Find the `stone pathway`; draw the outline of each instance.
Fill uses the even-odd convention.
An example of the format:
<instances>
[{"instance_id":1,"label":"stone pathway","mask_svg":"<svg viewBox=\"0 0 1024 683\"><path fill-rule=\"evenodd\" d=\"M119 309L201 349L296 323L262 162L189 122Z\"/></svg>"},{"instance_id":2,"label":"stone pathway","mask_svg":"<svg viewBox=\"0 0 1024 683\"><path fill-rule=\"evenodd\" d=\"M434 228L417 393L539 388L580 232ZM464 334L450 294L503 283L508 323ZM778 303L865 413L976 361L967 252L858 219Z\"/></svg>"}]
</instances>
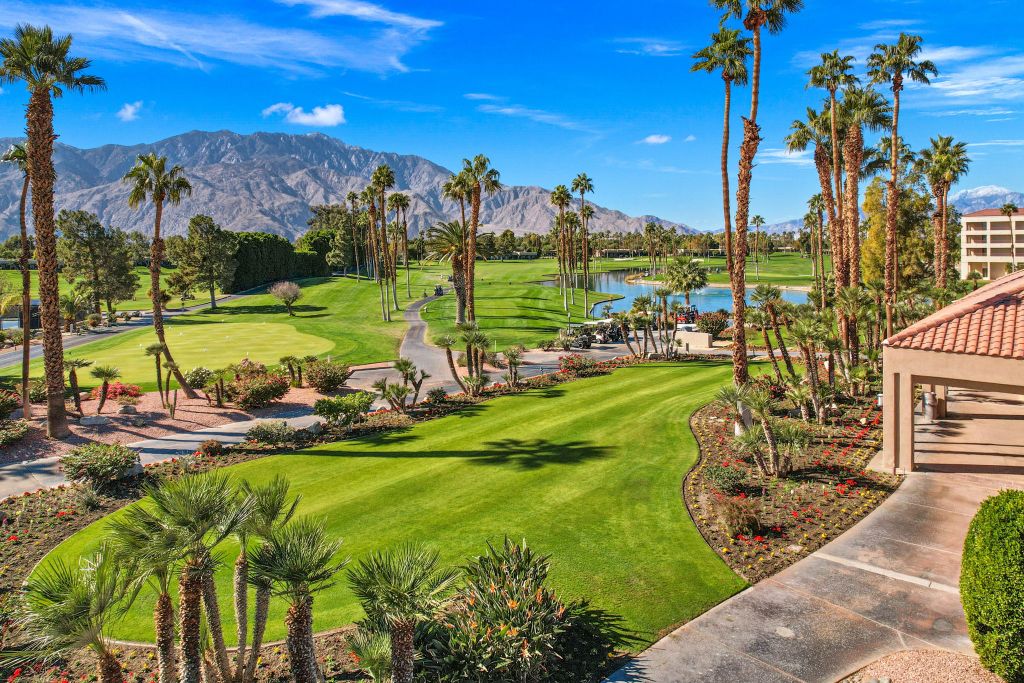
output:
<instances>
[{"instance_id":1,"label":"stone pathway","mask_svg":"<svg viewBox=\"0 0 1024 683\"><path fill-rule=\"evenodd\" d=\"M612 682L679 683L685 681L836 681L887 654L909 648L938 648L972 654L958 592L961 548L970 521L981 501L1005 488L1024 488L1023 474L915 472L875 511L843 535L782 572L755 585L672 632L607 679Z\"/></svg>"}]
</instances>

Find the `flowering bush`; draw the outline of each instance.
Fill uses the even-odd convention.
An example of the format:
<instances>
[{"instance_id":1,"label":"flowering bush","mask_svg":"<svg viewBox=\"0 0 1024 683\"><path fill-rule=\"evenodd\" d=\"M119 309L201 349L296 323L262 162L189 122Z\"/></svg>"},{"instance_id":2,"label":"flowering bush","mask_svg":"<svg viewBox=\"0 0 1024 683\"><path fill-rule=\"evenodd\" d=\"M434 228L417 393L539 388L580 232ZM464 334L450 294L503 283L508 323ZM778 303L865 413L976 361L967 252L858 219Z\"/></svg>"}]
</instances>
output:
<instances>
[{"instance_id":1,"label":"flowering bush","mask_svg":"<svg viewBox=\"0 0 1024 683\"><path fill-rule=\"evenodd\" d=\"M123 477L140 463L138 452L119 444L103 444L94 442L75 448L60 458L61 468L69 480L87 483L98 489Z\"/></svg>"},{"instance_id":2,"label":"flowering bush","mask_svg":"<svg viewBox=\"0 0 1024 683\"><path fill-rule=\"evenodd\" d=\"M245 377L256 375L263 375L267 374L267 367L262 363L245 358L238 363L233 365L229 368L236 376Z\"/></svg>"},{"instance_id":3,"label":"flowering bush","mask_svg":"<svg viewBox=\"0 0 1024 683\"><path fill-rule=\"evenodd\" d=\"M10 416L13 411L21 405L20 398L14 392L0 391L0 419L4 419Z\"/></svg>"},{"instance_id":4,"label":"flowering bush","mask_svg":"<svg viewBox=\"0 0 1024 683\"><path fill-rule=\"evenodd\" d=\"M116 400L122 397L140 397L142 393L141 388L137 385L123 383L119 381L113 381L108 386L106 396L107 400ZM94 400L99 399L102 387L94 387L90 393L90 397Z\"/></svg>"},{"instance_id":5,"label":"flowering bush","mask_svg":"<svg viewBox=\"0 0 1024 683\"><path fill-rule=\"evenodd\" d=\"M289 391L290 383L288 376L276 374L252 374L240 376L226 386L228 397L237 405L245 411L262 408L286 395Z\"/></svg>"},{"instance_id":6,"label":"flowering bush","mask_svg":"<svg viewBox=\"0 0 1024 683\"><path fill-rule=\"evenodd\" d=\"M750 383L751 387L756 390L762 390L767 392L773 401L778 402L783 400L786 396L786 386L765 375L753 379Z\"/></svg>"},{"instance_id":7,"label":"flowering bush","mask_svg":"<svg viewBox=\"0 0 1024 683\"><path fill-rule=\"evenodd\" d=\"M598 364L593 358L579 354L574 353L559 358L559 363L560 371L569 375L576 377L582 377L591 376L599 372Z\"/></svg>"},{"instance_id":8,"label":"flowering bush","mask_svg":"<svg viewBox=\"0 0 1024 683\"><path fill-rule=\"evenodd\" d=\"M190 387L197 388L203 388L209 386L216 377L215 373L211 370L205 367L199 366L185 373L184 376L186 382Z\"/></svg>"},{"instance_id":9,"label":"flowering bush","mask_svg":"<svg viewBox=\"0 0 1024 683\"><path fill-rule=\"evenodd\" d=\"M24 438L27 434L30 426L28 420L15 420L5 419L0 421L0 447L7 446L17 442Z\"/></svg>"},{"instance_id":10,"label":"flowering bush","mask_svg":"<svg viewBox=\"0 0 1024 683\"><path fill-rule=\"evenodd\" d=\"M717 339L728 325L728 319L727 315L721 312L710 312L699 315L696 320L696 325L698 330L706 334L710 334L713 339Z\"/></svg>"},{"instance_id":11,"label":"flowering bush","mask_svg":"<svg viewBox=\"0 0 1024 683\"><path fill-rule=\"evenodd\" d=\"M348 365L326 360L318 360L307 364L305 371L305 378L309 385L321 393L333 393L339 391L351 375L351 371Z\"/></svg>"},{"instance_id":12,"label":"flowering bush","mask_svg":"<svg viewBox=\"0 0 1024 683\"><path fill-rule=\"evenodd\" d=\"M736 492L746 478L746 474L741 463L726 461L721 463L711 463L704 468L703 473L708 482L721 494L730 495Z\"/></svg>"},{"instance_id":13,"label":"flowering bush","mask_svg":"<svg viewBox=\"0 0 1024 683\"><path fill-rule=\"evenodd\" d=\"M203 440L196 452L200 455L208 457L214 457L222 455L225 451L224 445L221 441L214 439Z\"/></svg>"}]
</instances>

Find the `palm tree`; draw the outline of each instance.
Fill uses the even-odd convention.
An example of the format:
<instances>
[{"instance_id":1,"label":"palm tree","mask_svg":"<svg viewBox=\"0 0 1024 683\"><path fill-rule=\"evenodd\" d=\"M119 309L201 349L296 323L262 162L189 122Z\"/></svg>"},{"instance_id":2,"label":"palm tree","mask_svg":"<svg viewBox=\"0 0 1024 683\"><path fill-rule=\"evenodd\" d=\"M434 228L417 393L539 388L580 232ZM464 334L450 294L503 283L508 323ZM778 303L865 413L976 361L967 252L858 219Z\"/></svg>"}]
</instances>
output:
<instances>
[{"instance_id":1,"label":"palm tree","mask_svg":"<svg viewBox=\"0 0 1024 683\"><path fill-rule=\"evenodd\" d=\"M563 300L563 309L568 310L567 290L568 286L567 275L569 247L567 241L565 219L565 211L571 201L571 194L566 186L559 184L552 190L550 197L550 203L558 209L557 223L558 227L558 246L557 250L559 273L559 279L562 290Z\"/></svg>"},{"instance_id":2,"label":"palm tree","mask_svg":"<svg viewBox=\"0 0 1024 683\"><path fill-rule=\"evenodd\" d=\"M374 553L360 562L349 574L349 582L355 595L360 601L369 620L375 623L386 624L390 632L392 647L392 683L411 683L414 679L414 632L417 624L431 619L449 603L451 590L461 573L453 568L441 568L438 552L415 545L404 545L393 551Z\"/></svg>"},{"instance_id":3,"label":"palm tree","mask_svg":"<svg viewBox=\"0 0 1024 683\"><path fill-rule=\"evenodd\" d=\"M93 377L101 381L101 386L97 414L101 414L106 401L110 382L120 377L120 370L113 366L96 366L89 372Z\"/></svg>"},{"instance_id":4,"label":"palm tree","mask_svg":"<svg viewBox=\"0 0 1024 683\"><path fill-rule=\"evenodd\" d=\"M407 297L412 298L411 290L408 236L407 211L411 203L409 196L402 193L393 193L389 198L389 207L393 209L396 213L396 222L400 227L401 248L403 253L403 261L406 277L407 293Z\"/></svg>"},{"instance_id":5,"label":"palm tree","mask_svg":"<svg viewBox=\"0 0 1024 683\"><path fill-rule=\"evenodd\" d=\"M815 415L819 422L823 422L823 414L820 400L816 346L821 335L820 327L813 319L806 317L800 317L795 322L791 331L794 340L800 349L804 360L807 374L808 386Z\"/></svg>"},{"instance_id":6,"label":"palm tree","mask_svg":"<svg viewBox=\"0 0 1024 683\"><path fill-rule=\"evenodd\" d=\"M755 272L755 277L759 282L759 267L758 248L761 243L761 235L760 228L764 226L766 222L764 218L758 214L753 216L749 222L755 227L754 254ZM764 251L767 252L766 246Z\"/></svg>"},{"instance_id":7,"label":"palm tree","mask_svg":"<svg viewBox=\"0 0 1024 683\"><path fill-rule=\"evenodd\" d=\"M355 265L356 281L360 280L359 235L360 198L357 192L349 191L346 196L346 200L349 206L350 228Z\"/></svg>"},{"instance_id":8,"label":"palm tree","mask_svg":"<svg viewBox=\"0 0 1024 683\"><path fill-rule=\"evenodd\" d=\"M842 173L840 162L840 139L838 131L837 93L839 89L851 87L858 83L858 78L851 73L854 56L840 56L838 50L828 53L821 53L821 63L808 70L809 81L807 87L823 88L828 92L829 101L830 134L832 154L832 170L834 182L834 195L838 201L843 195ZM840 202L837 208L837 216L840 224L844 224L844 205ZM845 271L843 275L844 285L847 275Z\"/></svg>"},{"instance_id":9,"label":"palm tree","mask_svg":"<svg viewBox=\"0 0 1024 683\"><path fill-rule=\"evenodd\" d=\"M276 594L285 598L289 604L286 620L288 633L287 642L292 676L296 683L318 683L323 679L316 660L313 636L313 595L333 585L335 575L348 563L348 559L335 559L342 542L328 540L323 521L304 518L282 526L273 532L263 544L249 552L248 559L253 575L274 585Z\"/></svg>"},{"instance_id":10,"label":"palm tree","mask_svg":"<svg viewBox=\"0 0 1024 683\"><path fill-rule=\"evenodd\" d=\"M466 323L467 295L467 281L465 268L466 234L465 224L455 221L445 223L440 223L428 229L426 237L431 259L442 261L446 260L450 262L452 273L452 282L456 298L456 324Z\"/></svg>"},{"instance_id":11,"label":"palm tree","mask_svg":"<svg viewBox=\"0 0 1024 683\"><path fill-rule=\"evenodd\" d=\"M856 366L859 360L859 337L857 333L857 321L865 314L868 304L867 296L859 286L851 286L842 289L836 299L836 308L850 324L850 333L845 341L851 367Z\"/></svg>"},{"instance_id":12,"label":"palm tree","mask_svg":"<svg viewBox=\"0 0 1024 683\"><path fill-rule=\"evenodd\" d=\"M609 315L612 319L619 327L625 344L631 355L638 357L637 351L633 347L630 341L629 334L629 317L626 313L620 312Z\"/></svg>"},{"instance_id":13,"label":"palm tree","mask_svg":"<svg viewBox=\"0 0 1024 683\"><path fill-rule=\"evenodd\" d=\"M711 36L711 44L692 55L695 62L690 71L720 72L724 83L725 95L723 130L720 164L721 168L723 213L727 269L731 274L733 257L732 228L729 188L728 146L730 141L731 90L733 84L742 86L748 83L747 59L751 56L750 39L741 37L739 29L728 29L723 27Z\"/></svg>"},{"instance_id":14,"label":"palm tree","mask_svg":"<svg viewBox=\"0 0 1024 683\"><path fill-rule=\"evenodd\" d=\"M84 647L97 656L97 676L100 683L122 683L121 665L115 654L114 644L106 632L119 614L124 595L122 566L108 549L102 549L83 561L81 568L70 567L59 559L45 565L31 575L26 582L20 627L28 637L25 647L38 660L38 654L53 657L64 656Z\"/></svg>"},{"instance_id":15,"label":"palm tree","mask_svg":"<svg viewBox=\"0 0 1024 683\"><path fill-rule=\"evenodd\" d=\"M756 287L752 295L752 301L763 309L767 315L771 329L774 334L788 373L795 378L796 374L787 346L783 337L779 317L779 307L783 301L781 291L779 287L767 284L761 284Z\"/></svg>"},{"instance_id":16,"label":"palm tree","mask_svg":"<svg viewBox=\"0 0 1024 683\"><path fill-rule=\"evenodd\" d=\"M735 250L730 281L732 289L734 323L733 364L734 384L746 384L749 379L744 321L745 307L745 261L747 253L747 234L752 173L754 162L761 138L757 119L760 90L760 73L762 50L762 29L766 28L772 35L781 32L785 25L787 14L799 11L803 6L803 0L711 0L712 6L725 10L723 19L732 18L741 19L745 27L753 33L753 63L751 79L751 105L749 117L744 119L743 140L740 147L735 226Z\"/></svg>"},{"instance_id":17,"label":"palm tree","mask_svg":"<svg viewBox=\"0 0 1024 683\"><path fill-rule=\"evenodd\" d=\"M452 347L456 344L456 340L454 336L449 334L444 334L435 338L434 343L445 350L446 359L448 364L451 375L462 391L466 393L466 387L458 373L452 352Z\"/></svg>"},{"instance_id":18,"label":"palm tree","mask_svg":"<svg viewBox=\"0 0 1024 683\"><path fill-rule=\"evenodd\" d=\"M851 86L844 91L842 114L847 127L844 139L842 156L846 170L845 207L845 244L847 285L859 287L861 278L860 267L860 234L859 183L864 156L863 128L875 131L884 129L891 125L891 111L884 97L874 89ZM857 330L853 327L848 334L855 335Z\"/></svg>"},{"instance_id":19,"label":"palm tree","mask_svg":"<svg viewBox=\"0 0 1024 683\"><path fill-rule=\"evenodd\" d=\"M803 421L808 423L810 418L808 408L808 403L811 398L811 394L807 384L798 381L789 385L786 391L786 396L799 410Z\"/></svg>"},{"instance_id":20,"label":"palm tree","mask_svg":"<svg viewBox=\"0 0 1024 683\"><path fill-rule=\"evenodd\" d=\"M23 176L19 205L20 244L21 250L19 265L22 276L21 320L23 334L22 346L21 400L23 408L23 418L31 419L31 402L29 398L31 325L31 273L29 269L29 262L31 258L31 249L28 241L26 211L30 181L29 164L29 157L26 144L15 143L6 151L0 161L15 164Z\"/></svg>"},{"instance_id":21,"label":"palm tree","mask_svg":"<svg viewBox=\"0 0 1024 683\"><path fill-rule=\"evenodd\" d=\"M816 239L812 237L812 242L816 243L818 263L816 269L820 294L820 305L823 309L826 305L826 283L824 250L823 217L825 209L825 203L821 194L815 194L808 200L808 207L816 219Z\"/></svg>"},{"instance_id":22,"label":"palm tree","mask_svg":"<svg viewBox=\"0 0 1024 683\"><path fill-rule=\"evenodd\" d=\"M64 332L73 332L80 313L83 307L84 298L78 291L73 290L66 294L62 294L59 299L59 311L60 319L63 323Z\"/></svg>"},{"instance_id":23,"label":"palm tree","mask_svg":"<svg viewBox=\"0 0 1024 683\"><path fill-rule=\"evenodd\" d=\"M184 560L179 577L179 629L181 646L180 683L199 683L202 669L202 641L200 637L203 607L206 607L206 619L216 655L219 674L223 680L230 680L231 672L224 642L213 574L215 566L212 550L246 521L251 509L251 502L242 500L227 476L213 472L160 481L159 485L147 487L146 492L152 502L152 510L164 528L177 536Z\"/></svg>"},{"instance_id":24,"label":"palm tree","mask_svg":"<svg viewBox=\"0 0 1024 683\"><path fill-rule=\"evenodd\" d=\"M154 358L155 363L158 391L160 395L162 408L166 406L167 400L164 391L161 364L161 358L165 350L165 345L159 342L155 342L145 347L144 351L146 355Z\"/></svg>"},{"instance_id":25,"label":"palm tree","mask_svg":"<svg viewBox=\"0 0 1024 683\"><path fill-rule=\"evenodd\" d=\"M43 331L45 380L47 389L47 434L49 438L63 439L69 435L64 397L63 372L63 351L59 311L59 290L54 213L54 185L56 177L52 159L55 134L53 127L53 98L60 98L65 90L79 92L106 88L104 80L98 76L82 73L92 65L89 59L69 56L72 43L72 36L55 36L49 26L16 25L13 38L0 39L0 83L24 82L30 94L26 114L33 219L39 276L40 314Z\"/></svg>"},{"instance_id":26,"label":"palm tree","mask_svg":"<svg viewBox=\"0 0 1024 683\"><path fill-rule=\"evenodd\" d=\"M462 173L465 177L464 181L469 189L470 209L470 221L466 253L467 303L467 320L475 321L475 264L477 253L477 234L479 223L482 194L492 195L501 189L500 172L490 166L490 160L484 154L478 154L472 160L464 159Z\"/></svg>"},{"instance_id":27,"label":"palm tree","mask_svg":"<svg viewBox=\"0 0 1024 683\"><path fill-rule=\"evenodd\" d=\"M88 361L80 358L72 358L64 361L64 366L68 373L68 380L74 404L76 409L79 414L83 414L81 403L81 398L79 385L78 381L77 370L85 368L92 365L92 361Z\"/></svg>"},{"instance_id":28,"label":"palm tree","mask_svg":"<svg viewBox=\"0 0 1024 683\"><path fill-rule=\"evenodd\" d=\"M738 435L744 433L748 428L750 424L749 414L746 405L746 400L749 394L749 389L744 385L729 384L719 387L714 400L732 413L734 421L734 434Z\"/></svg>"},{"instance_id":29,"label":"palm tree","mask_svg":"<svg viewBox=\"0 0 1024 683\"><path fill-rule=\"evenodd\" d=\"M676 292L683 292L685 304L689 309L691 305L690 295L694 291L698 291L708 286L708 271L698 260L687 257L677 257L673 263L668 266L665 279L666 285Z\"/></svg>"},{"instance_id":30,"label":"palm tree","mask_svg":"<svg viewBox=\"0 0 1024 683\"><path fill-rule=\"evenodd\" d=\"M748 310L747 323L762 335L768 356L777 380L780 384L784 382L784 379L778 364L769 331L770 327L770 322L767 312L762 308L753 308Z\"/></svg>"},{"instance_id":31,"label":"palm tree","mask_svg":"<svg viewBox=\"0 0 1024 683\"><path fill-rule=\"evenodd\" d=\"M145 507L136 505L127 507L122 515L111 519L110 531L112 546L118 558L127 569L129 595L128 604L132 604L143 588L148 585L156 592L157 598L154 610L154 626L156 638L159 678L160 683L173 683L177 682L174 622L174 605L170 594L173 578L178 570L182 555L180 540L174 531L166 528L158 517Z\"/></svg>"},{"instance_id":32,"label":"palm tree","mask_svg":"<svg viewBox=\"0 0 1024 683\"><path fill-rule=\"evenodd\" d=\"M954 142L953 136L939 136L930 140L930 147L921 152L920 161L934 197L937 209L933 215L934 249L934 269L937 288L944 289L947 281L948 265L948 191L968 169L970 160L967 156L966 142Z\"/></svg>"},{"instance_id":33,"label":"palm tree","mask_svg":"<svg viewBox=\"0 0 1024 683\"><path fill-rule=\"evenodd\" d=\"M1016 271L1016 245L1013 219L1019 208L1014 203L1010 202L1003 205L1000 210L1001 214L1007 217L1009 224L1011 248L1011 269Z\"/></svg>"},{"instance_id":34,"label":"palm tree","mask_svg":"<svg viewBox=\"0 0 1024 683\"><path fill-rule=\"evenodd\" d=\"M383 285L385 306L386 310L391 306L390 301L393 297L395 309L398 310L397 297L393 292L396 276L394 264L390 263L390 253L387 236L387 218L388 212L387 191L395 186L396 180L393 170L386 164L381 164L374 171L372 175L372 184L378 196L377 208L379 215L379 257L381 261L384 275ZM390 311L387 310L387 320L390 321Z\"/></svg>"},{"instance_id":35,"label":"palm tree","mask_svg":"<svg viewBox=\"0 0 1024 683\"><path fill-rule=\"evenodd\" d=\"M164 253L164 242L161 235L162 218L165 203L178 206L182 199L191 195L192 187L187 179L181 166L177 165L167 169L167 158L153 153L138 155L136 163L123 177L123 182L131 186L127 204L135 210L148 200L153 203L155 210L154 230L150 258L150 271L153 326L159 343L163 345L163 353L169 364L175 364L166 341L162 310L162 293L160 285L160 271ZM196 398L197 394L186 382L180 370L174 369L174 376L188 398Z\"/></svg>"},{"instance_id":36,"label":"palm tree","mask_svg":"<svg viewBox=\"0 0 1024 683\"><path fill-rule=\"evenodd\" d=\"M930 60L917 60L921 50L922 37L901 33L895 44L877 44L867 61L868 75L873 83L890 85L893 95L893 111L891 131L890 162L890 178L887 188L885 245L886 337L893 335L893 308L898 287L897 246L897 229L900 194L899 181L899 138L898 131L901 93L906 79L928 85L931 77L938 75L936 67Z\"/></svg>"},{"instance_id":37,"label":"palm tree","mask_svg":"<svg viewBox=\"0 0 1024 683\"><path fill-rule=\"evenodd\" d=\"M588 222L593 213L592 207L588 207L585 197L587 193L594 193L594 188L592 180L586 173L580 173L573 180L571 184L571 190L579 195L580 199L581 248L583 263L584 291L584 309L586 318L590 316L589 295L589 263L590 259L588 231Z\"/></svg>"},{"instance_id":38,"label":"palm tree","mask_svg":"<svg viewBox=\"0 0 1024 683\"><path fill-rule=\"evenodd\" d=\"M781 473L779 447L775 432L773 412L774 408L774 401L768 391L761 389L757 389L748 393L745 403L755 415L762 428L768 452L768 475L778 477Z\"/></svg>"}]
</instances>

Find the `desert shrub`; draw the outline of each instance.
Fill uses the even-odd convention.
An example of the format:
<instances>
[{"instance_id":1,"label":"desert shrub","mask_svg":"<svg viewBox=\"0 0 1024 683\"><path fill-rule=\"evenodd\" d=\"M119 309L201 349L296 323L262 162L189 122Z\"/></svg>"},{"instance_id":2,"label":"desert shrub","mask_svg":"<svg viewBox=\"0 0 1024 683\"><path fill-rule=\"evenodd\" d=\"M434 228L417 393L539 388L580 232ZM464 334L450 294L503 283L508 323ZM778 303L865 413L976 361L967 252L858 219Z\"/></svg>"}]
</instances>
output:
<instances>
[{"instance_id":1,"label":"desert shrub","mask_svg":"<svg viewBox=\"0 0 1024 683\"><path fill-rule=\"evenodd\" d=\"M229 383L226 387L228 398L245 411L262 408L285 396L289 392L290 382L287 376L276 374L254 374L241 376Z\"/></svg>"},{"instance_id":2,"label":"desert shrub","mask_svg":"<svg viewBox=\"0 0 1024 683\"><path fill-rule=\"evenodd\" d=\"M330 425L340 427L348 427L359 420L362 416L372 405L374 401L374 395L361 391L343 396L331 397L320 399L315 402L313 408L314 415L324 418Z\"/></svg>"},{"instance_id":3,"label":"desert shrub","mask_svg":"<svg viewBox=\"0 0 1024 683\"><path fill-rule=\"evenodd\" d=\"M745 479L745 474L739 467L726 465L718 463L710 463L703 468L703 475L708 482L719 492L726 495L730 495L736 492Z\"/></svg>"},{"instance_id":4,"label":"desert shrub","mask_svg":"<svg viewBox=\"0 0 1024 683\"><path fill-rule=\"evenodd\" d=\"M142 394L141 389L138 385L126 384L119 381L115 381L108 384L106 396L107 400L117 400L124 396L137 398ZM94 401L99 398L102 386L91 389L90 396Z\"/></svg>"},{"instance_id":5,"label":"desert shrub","mask_svg":"<svg viewBox=\"0 0 1024 683\"><path fill-rule=\"evenodd\" d=\"M442 387L434 387L426 392L426 400L432 403L437 404L444 403L448 397L446 390Z\"/></svg>"},{"instance_id":6,"label":"desert shrub","mask_svg":"<svg viewBox=\"0 0 1024 683\"><path fill-rule=\"evenodd\" d=\"M23 330L19 328L16 328L5 331L7 341L13 345L22 345L24 338Z\"/></svg>"},{"instance_id":7,"label":"desert shrub","mask_svg":"<svg viewBox=\"0 0 1024 683\"><path fill-rule=\"evenodd\" d=\"M579 354L570 354L559 358L559 366L561 371L576 377L582 377L591 376L598 373L597 363L593 358Z\"/></svg>"},{"instance_id":8,"label":"desert shrub","mask_svg":"<svg viewBox=\"0 0 1024 683\"><path fill-rule=\"evenodd\" d=\"M305 369L305 376L306 382L320 393L331 393L339 391L352 374L348 365L322 359L309 363Z\"/></svg>"},{"instance_id":9,"label":"desert shrub","mask_svg":"<svg viewBox=\"0 0 1024 683\"><path fill-rule=\"evenodd\" d=\"M29 381L29 400L34 403L47 401L47 388L45 382L41 379L35 379Z\"/></svg>"},{"instance_id":10,"label":"desert shrub","mask_svg":"<svg viewBox=\"0 0 1024 683\"><path fill-rule=\"evenodd\" d=\"M4 419L10 416L11 413L21 405L20 399L15 392L0 391L0 419Z\"/></svg>"},{"instance_id":11,"label":"desert shrub","mask_svg":"<svg viewBox=\"0 0 1024 683\"><path fill-rule=\"evenodd\" d=\"M738 534L756 532L760 527L760 522L753 500L737 496L723 496L716 504L716 508L723 523L729 534L734 536Z\"/></svg>"},{"instance_id":12,"label":"desert shrub","mask_svg":"<svg viewBox=\"0 0 1024 683\"><path fill-rule=\"evenodd\" d=\"M93 328L97 327L101 324L102 320L101 314L95 313L90 313L86 318L86 322L89 327Z\"/></svg>"},{"instance_id":13,"label":"desert shrub","mask_svg":"<svg viewBox=\"0 0 1024 683\"><path fill-rule=\"evenodd\" d=\"M964 545L960 583L960 594L971 639L982 664L1009 683L1021 683L1024 679L1024 490L1006 490L984 501L970 524Z\"/></svg>"},{"instance_id":14,"label":"desert shrub","mask_svg":"<svg viewBox=\"0 0 1024 683\"><path fill-rule=\"evenodd\" d=\"M25 437L29 430L29 422L26 420L16 420L4 419L0 421L0 447L4 447L16 443Z\"/></svg>"},{"instance_id":15,"label":"desert shrub","mask_svg":"<svg viewBox=\"0 0 1024 683\"><path fill-rule=\"evenodd\" d=\"M197 450L201 455L209 457L214 457L222 455L225 451L224 444L218 440L214 439L209 439L203 441L199 446Z\"/></svg>"},{"instance_id":16,"label":"desert shrub","mask_svg":"<svg viewBox=\"0 0 1024 683\"><path fill-rule=\"evenodd\" d=\"M190 370L184 374L185 381L190 387L197 388L201 388L209 386L217 375L211 369L200 366Z\"/></svg>"},{"instance_id":17,"label":"desert shrub","mask_svg":"<svg viewBox=\"0 0 1024 683\"><path fill-rule=\"evenodd\" d=\"M770 376L763 375L751 380L750 385L752 389L766 392L774 402L781 402L786 396L787 386L778 382Z\"/></svg>"},{"instance_id":18,"label":"desert shrub","mask_svg":"<svg viewBox=\"0 0 1024 683\"><path fill-rule=\"evenodd\" d=\"M246 358L233 365L229 366L230 371L237 376L246 377L257 375L263 375L267 374L267 368L265 364Z\"/></svg>"},{"instance_id":19,"label":"desert shrub","mask_svg":"<svg viewBox=\"0 0 1024 683\"><path fill-rule=\"evenodd\" d=\"M94 442L75 448L60 458L61 468L69 480L80 482L99 488L114 482L139 463L139 456L137 452L121 444L106 444Z\"/></svg>"},{"instance_id":20,"label":"desert shrub","mask_svg":"<svg viewBox=\"0 0 1024 683\"><path fill-rule=\"evenodd\" d=\"M246 432L246 438L249 440L270 445L276 445L292 443L296 440L298 430L288 425L286 421L282 420L270 420L257 423Z\"/></svg>"},{"instance_id":21,"label":"desert shrub","mask_svg":"<svg viewBox=\"0 0 1024 683\"><path fill-rule=\"evenodd\" d=\"M133 406L137 405L140 401L140 397L136 396L132 396L127 394L122 394L115 399L117 403L122 406Z\"/></svg>"},{"instance_id":22,"label":"desert shrub","mask_svg":"<svg viewBox=\"0 0 1024 683\"><path fill-rule=\"evenodd\" d=\"M546 339L541 342L540 347L543 351L549 352L554 350L558 344L558 339Z\"/></svg>"},{"instance_id":23,"label":"desert shrub","mask_svg":"<svg viewBox=\"0 0 1024 683\"><path fill-rule=\"evenodd\" d=\"M697 329L703 333L711 335L713 339L717 339L728 325L728 318L726 314L719 312L710 312L698 316L696 322Z\"/></svg>"}]
</instances>

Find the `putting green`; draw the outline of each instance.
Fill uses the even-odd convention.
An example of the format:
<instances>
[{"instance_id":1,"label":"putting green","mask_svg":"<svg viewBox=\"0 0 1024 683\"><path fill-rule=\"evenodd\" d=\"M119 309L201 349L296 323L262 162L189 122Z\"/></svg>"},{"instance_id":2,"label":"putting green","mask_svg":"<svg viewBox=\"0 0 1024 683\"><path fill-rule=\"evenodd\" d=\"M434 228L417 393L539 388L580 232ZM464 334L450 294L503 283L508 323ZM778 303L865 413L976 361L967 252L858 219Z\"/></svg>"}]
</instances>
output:
<instances>
[{"instance_id":1,"label":"putting green","mask_svg":"<svg viewBox=\"0 0 1024 683\"><path fill-rule=\"evenodd\" d=\"M198 329L171 325L166 327L166 340L179 366L186 371L198 366L219 369L247 357L268 365L275 365L284 353L301 356L323 354L335 346L331 340L298 331L294 326L283 323L236 323L220 322L214 325L203 326ZM145 347L156 342L156 335L150 330L144 334L133 337L131 345L126 344L97 353L86 347L69 351L68 357L80 357L95 361L95 365L113 365L119 369L125 382L144 378L155 386L155 372L153 359L144 353Z\"/></svg>"}]
</instances>

